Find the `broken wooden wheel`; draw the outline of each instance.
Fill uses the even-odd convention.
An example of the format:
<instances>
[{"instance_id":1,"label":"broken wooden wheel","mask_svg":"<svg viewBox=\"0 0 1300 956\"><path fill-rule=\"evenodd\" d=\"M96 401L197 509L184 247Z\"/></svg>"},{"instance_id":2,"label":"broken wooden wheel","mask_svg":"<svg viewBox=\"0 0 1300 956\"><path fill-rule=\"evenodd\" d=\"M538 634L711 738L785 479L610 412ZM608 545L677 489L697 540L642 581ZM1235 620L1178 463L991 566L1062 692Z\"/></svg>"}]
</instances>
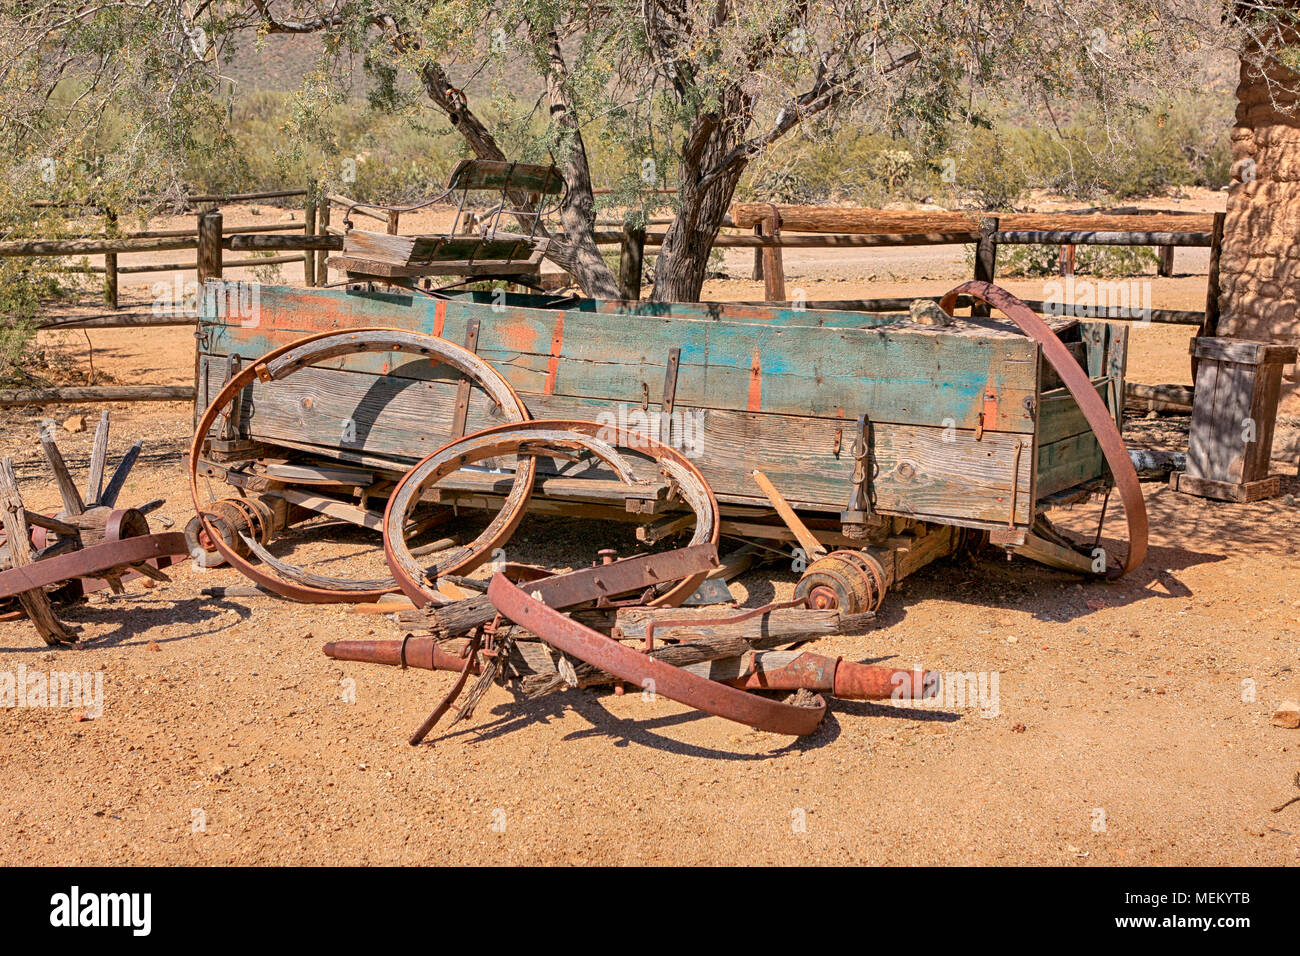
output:
<instances>
[{"instance_id":1,"label":"broken wooden wheel","mask_svg":"<svg viewBox=\"0 0 1300 956\"><path fill-rule=\"evenodd\" d=\"M177 533L151 534L147 514L162 504L161 499L137 508L116 509L117 500L143 444L137 440L119 462L105 486L110 414L104 411L96 430L84 498L78 490L48 425L42 428L39 441L54 474L64 509L51 517L26 510L9 457L0 462L0 519L4 533L4 549L0 559L0 601L13 599L49 646L75 641L74 630L60 621L54 610L54 600L64 602L82 599L87 593L107 587L121 594L126 579L142 576L154 580L170 580L162 571L174 556L186 553L184 534Z\"/></svg>"}]
</instances>

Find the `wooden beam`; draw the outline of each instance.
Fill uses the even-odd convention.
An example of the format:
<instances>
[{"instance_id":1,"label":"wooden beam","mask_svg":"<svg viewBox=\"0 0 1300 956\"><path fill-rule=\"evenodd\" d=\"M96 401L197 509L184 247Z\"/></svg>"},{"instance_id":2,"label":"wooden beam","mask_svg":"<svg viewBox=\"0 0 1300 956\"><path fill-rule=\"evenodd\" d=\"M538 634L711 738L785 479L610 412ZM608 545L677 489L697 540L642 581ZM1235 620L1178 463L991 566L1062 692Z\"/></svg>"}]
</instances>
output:
<instances>
[{"instance_id":1,"label":"wooden beam","mask_svg":"<svg viewBox=\"0 0 1300 956\"><path fill-rule=\"evenodd\" d=\"M148 312L115 312L88 315L40 319L35 324L36 329L162 327L194 325L198 319L195 315L182 312L171 312L159 314Z\"/></svg>"},{"instance_id":2,"label":"wooden beam","mask_svg":"<svg viewBox=\"0 0 1300 956\"><path fill-rule=\"evenodd\" d=\"M11 568L25 567L34 563L28 536L28 518L18 488L11 458L5 457L0 463L0 519L6 534L6 548ZM75 641L75 635L59 621L43 588L34 588L17 596L26 614L46 644L52 646Z\"/></svg>"},{"instance_id":3,"label":"wooden beam","mask_svg":"<svg viewBox=\"0 0 1300 956\"><path fill-rule=\"evenodd\" d=\"M1085 245L1145 246L1180 247L1209 247L1212 241L1211 234L1202 232L1192 233L1117 231L1001 231L996 235L997 242L1007 244L1033 244L1056 245L1066 244Z\"/></svg>"},{"instance_id":4,"label":"wooden beam","mask_svg":"<svg viewBox=\"0 0 1300 956\"><path fill-rule=\"evenodd\" d=\"M894 234L977 232L979 213L814 206L777 205L784 231L857 234L890 233ZM1050 213L1008 213L1001 216L1004 228L1025 231L1058 231L1062 230L1208 232L1211 227L1211 214L1135 213L1131 214L1054 212ZM772 204L759 202L733 203L730 211L732 223L738 228L749 229L771 216Z\"/></svg>"},{"instance_id":5,"label":"wooden beam","mask_svg":"<svg viewBox=\"0 0 1300 956\"><path fill-rule=\"evenodd\" d=\"M827 553L827 549L797 515L769 478L761 470L755 469L752 473L754 480L771 502L781 519L790 530L810 560L822 557Z\"/></svg>"},{"instance_id":6,"label":"wooden beam","mask_svg":"<svg viewBox=\"0 0 1300 956\"><path fill-rule=\"evenodd\" d=\"M193 401L196 389L190 385L174 385L170 386L106 386L0 390L0 407L8 407L29 405L148 401Z\"/></svg>"}]
</instances>

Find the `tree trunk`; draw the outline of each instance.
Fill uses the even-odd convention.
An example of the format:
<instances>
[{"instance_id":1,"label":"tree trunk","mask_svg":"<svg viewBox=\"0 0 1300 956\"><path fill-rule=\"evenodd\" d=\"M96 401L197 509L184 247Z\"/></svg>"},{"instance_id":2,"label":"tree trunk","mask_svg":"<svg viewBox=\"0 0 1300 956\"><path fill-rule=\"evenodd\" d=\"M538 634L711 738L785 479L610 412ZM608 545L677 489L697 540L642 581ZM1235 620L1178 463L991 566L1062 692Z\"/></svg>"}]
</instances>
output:
<instances>
[{"instance_id":1,"label":"tree trunk","mask_svg":"<svg viewBox=\"0 0 1300 956\"><path fill-rule=\"evenodd\" d=\"M562 170L567 190L560 214L567 241L548 252L547 256L575 277L587 297L617 299L621 297L618 281L604 260L594 239L595 219L595 202L587 155L578 120L573 111L568 81L568 69L556 34L552 31L547 38L548 59L547 82L552 119L565 133L565 156Z\"/></svg>"},{"instance_id":2,"label":"tree trunk","mask_svg":"<svg viewBox=\"0 0 1300 956\"><path fill-rule=\"evenodd\" d=\"M736 162L725 168L714 168L731 152L733 123L717 122L716 115L706 115L697 119L682 151L678 214L666 234L655 265L651 302L695 302L699 300L708 269L709 254L744 168L744 163Z\"/></svg>"},{"instance_id":3,"label":"tree trunk","mask_svg":"<svg viewBox=\"0 0 1300 956\"><path fill-rule=\"evenodd\" d=\"M570 102L565 84L568 75L556 41L553 37L547 81L555 121L569 132L569 146L562 171L568 189L560 215L567 239L564 243L552 242L546 256L574 276L586 295L599 298L619 298L618 282L594 243L594 198L584 143L569 106ZM428 96L451 120L479 159L506 160L506 156L486 126L454 97L447 77L439 64L431 63L421 69L422 84ZM510 194L510 201L518 208L525 208L528 197L522 194ZM519 217L522 230L531 230L533 217ZM543 235L546 231L539 226L536 233Z\"/></svg>"}]
</instances>

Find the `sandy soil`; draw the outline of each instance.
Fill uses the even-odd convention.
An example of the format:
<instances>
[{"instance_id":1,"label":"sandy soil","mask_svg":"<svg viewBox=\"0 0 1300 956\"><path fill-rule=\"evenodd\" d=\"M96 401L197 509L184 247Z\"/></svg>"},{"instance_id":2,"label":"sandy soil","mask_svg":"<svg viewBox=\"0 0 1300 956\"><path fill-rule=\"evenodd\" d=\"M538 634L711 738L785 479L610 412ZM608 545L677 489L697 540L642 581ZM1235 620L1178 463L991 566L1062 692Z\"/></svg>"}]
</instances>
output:
<instances>
[{"instance_id":1,"label":"sandy soil","mask_svg":"<svg viewBox=\"0 0 1300 956\"><path fill-rule=\"evenodd\" d=\"M811 649L849 659L998 675L996 705L900 707L836 701L818 734L794 741L709 718L665 700L580 691L525 704L494 688L471 721L417 749L404 741L453 680L451 675L333 662L319 652L325 640L398 636L389 620L267 599L204 600L199 587L244 583L230 570L176 569L173 583L72 608L65 617L81 626L85 650L48 651L24 622L0 623L0 672L75 669L103 674L104 710L92 721L68 709L5 709L0 754L9 783L0 795L0 863L763 863L1300 864L1300 803L1274 814L1269 809L1296 793L1300 732L1269 725L1277 702L1300 698L1296 479L1287 477L1284 498L1245 506L1220 506L1146 484L1153 545L1146 566L1122 584L1088 583L994 553L933 565L892 592L874 629L820 641ZM928 250L787 256L788 283L816 299L943 292L967 274L960 254ZM147 448L122 500L167 499L161 513L183 525L191 510L183 485L188 406L114 406L114 457L136 436ZM97 366L122 383L190 382L193 341L187 329L89 332ZM512 543L523 559L581 566L612 536L604 527L536 519ZM32 506L53 504L34 436L39 421L96 409L9 410L0 421L0 453L13 456ZM1129 378L1147 382L1187 382L1187 328L1155 326L1134 330ZM788 594L797 575L779 567L743 578L735 592L751 606ZM1156 307L1199 308L1205 276L1192 274L1154 282ZM1129 438L1170 448L1185 442L1185 418L1134 421ZM710 298L757 299L761 285L737 278L709 283ZM75 472L84 474L90 430L58 438ZM49 341L83 362L87 339L81 332L52 334ZM1095 528L1095 505L1062 516L1068 528ZM147 303L152 278L124 286L124 299ZM366 538L342 534L338 554L370 550ZM747 277L749 255L732 254L726 272ZM1193 252L1181 250L1179 271L1203 270ZM1006 284L1039 298L1038 281Z\"/></svg>"}]
</instances>

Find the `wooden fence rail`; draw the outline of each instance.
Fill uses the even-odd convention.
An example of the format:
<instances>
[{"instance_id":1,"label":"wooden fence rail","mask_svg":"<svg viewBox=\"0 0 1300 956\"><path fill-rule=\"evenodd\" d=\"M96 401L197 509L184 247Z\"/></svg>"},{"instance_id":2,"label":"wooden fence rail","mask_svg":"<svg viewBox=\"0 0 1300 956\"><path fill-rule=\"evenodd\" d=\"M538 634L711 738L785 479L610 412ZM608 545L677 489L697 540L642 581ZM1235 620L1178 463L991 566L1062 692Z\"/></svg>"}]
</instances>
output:
<instances>
[{"instance_id":1,"label":"wooden fence rail","mask_svg":"<svg viewBox=\"0 0 1300 956\"><path fill-rule=\"evenodd\" d=\"M198 229L153 230L119 233L117 229L118 213L89 201L83 202L38 201L30 204L37 207L76 208L103 211L105 218L105 234L101 236L82 236L60 240L13 240L0 242L0 257L54 257L100 255L104 257L104 266L62 267L58 271L104 274L104 301L111 308L118 308L118 275L197 270L198 263L180 262L118 266L118 254L177 251L198 248ZM280 223L230 228L225 234L230 237L241 234L261 234L295 230L309 236L315 235L317 225L318 188L313 180L305 188L218 195L189 194L181 198L187 206L297 197L305 197L303 223ZM307 285L315 285L317 255L304 251L301 255L226 263L230 267L251 267L302 262ZM138 204L159 203L167 200L140 198Z\"/></svg>"},{"instance_id":2,"label":"wooden fence rail","mask_svg":"<svg viewBox=\"0 0 1300 956\"><path fill-rule=\"evenodd\" d=\"M217 204L303 196L310 195L310 185L307 189L281 190L235 194L217 194L213 195L187 194L176 198L161 196L148 197L144 196L128 200L133 206L152 206L163 205L178 201L182 204L188 206L198 203ZM112 212L105 206L92 199L82 201L72 200L36 200L27 204L33 208L72 208Z\"/></svg>"},{"instance_id":3,"label":"wooden fence rail","mask_svg":"<svg viewBox=\"0 0 1300 956\"><path fill-rule=\"evenodd\" d=\"M67 403L130 402L149 401L192 401L196 392L192 385L146 386L98 386L0 390L0 407L7 407Z\"/></svg>"},{"instance_id":4,"label":"wooden fence rail","mask_svg":"<svg viewBox=\"0 0 1300 956\"><path fill-rule=\"evenodd\" d=\"M752 237L730 237L717 245L741 245L733 239L746 238L755 245L754 279L764 278L767 297L784 299L784 275L780 275L782 247L796 247L785 232L832 233L872 237L865 245L888 244L880 240L881 234L908 237L901 245L976 242L976 278L992 280L996 267L996 249L999 244L1043 244L1059 246L1059 270L1062 275L1073 274L1076 245L1155 246L1159 251L1157 273L1163 276L1173 275L1173 252L1176 247L1210 247L1211 255L1206 327L1217 326L1218 260L1225 214L1127 210L1110 212L1008 213L995 216L955 212L797 206L757 203L734 203L730 210L729 224L755 230ZM771 247L761 241L779 238L783 241ZM911 239L919 234L928 237L924 243Z\"/></svg>"},{"instance_id":5,"label":"wooden fence rail","mask_svg":"<svg viewBox=\"0 0 1300 956\"><path fill-rule=\"evenodd\" d=\"M767 220L736 203L728 225L755 227L755 235L719 234L713 244L720 248L752 248L760 258L766 303L786 302L781 250L788 248L861 248L958 244L975 244L975 278L993 281L996 273L996 251L999 244L1055 244L1069 249L1082 244L1210 248L1211 258L1205 311L1076 306L1066 302L1028 301L1029 308L1045 314L1069 314L1084 318L1198 326L1200 335L1213 335L1218 321L1218 265L1224 214L1018 214L973 218L965 214L758 206ZM116 275L121 274L196 269L199 283L221 277L224 269L302 261L307 285L327 285L326 253L343 249L342 230L330 226L332 204L354 205L349 198L330 194L317 203L314 184L307 190L283 191L275 196L307 195L303 223L224 229L220 211L200 212L195 229L55 240L28 239L0 242L0 257L48 257L105 255L107 265L81 270L106 273L106 291L111 277L112 308L116 309ZM193 386L134 386L66 389L28 389L0 391L0 406L67 401L183 400L194 395ZM596 244L621 246L620 285L629 300L639 297L645 248L661 246L667 233L625 228L595 232ZM42 321L38 328L121 328L193 325L197 317L184 312L144 313L137 310ZM805 308L862 311L907 311L915 297L801 302ZM196 249L196 262L117 266L117 254ZM298 254L225 259L224 251ZM377 215L353 208L395 231L399 217ZM1091 229L1062 228L1086 220ZM1161 229L1132 228L1135 221ZM799 228L804 234L783 233L782 228ZM975 304L972 314L988 314ZM796 210L786 222L785 210Z\"/></svg>"}]
</instances>

